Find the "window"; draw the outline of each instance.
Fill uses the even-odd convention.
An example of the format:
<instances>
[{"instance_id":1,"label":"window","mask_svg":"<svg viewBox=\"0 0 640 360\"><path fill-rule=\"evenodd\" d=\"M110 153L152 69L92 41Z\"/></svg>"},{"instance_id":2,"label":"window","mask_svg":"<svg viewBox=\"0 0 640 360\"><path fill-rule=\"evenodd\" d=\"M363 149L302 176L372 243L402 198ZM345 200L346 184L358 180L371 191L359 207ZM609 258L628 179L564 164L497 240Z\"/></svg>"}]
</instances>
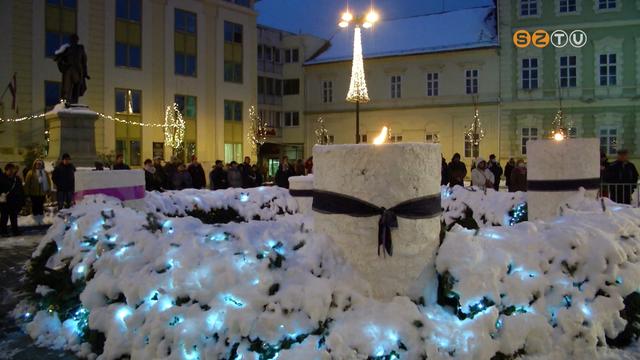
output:
<instances>
[{"instance_id":1,"label":"window","mask_svg":"<svg viewBox=\"0 0 640 360\"><path fill-rule=\"evenodd\" d=\"M176 94L174 98L175 103L178 105L178 109L183 116L185 124L185 131L184 142L185 146L177 153L178 158L184 162L188 162L190 160L191 156L195 154L197 139L197 98L194 96L182 95Z\"/></svg>"},{"instance_id":2,"label":"window","mask_svg":"<svg viewBox=\"0 0 640 360\"><path fill-rule=\"evenodd\" d=\"M115 46L115 62L116 66L120 67L141 68L141 0L116 0L116 22L115 27L116 31L115 36L116 41Z\"/></svg>"},{"instance_id":3,"label":"window","mask_svg":"<svg viewBox=\"0 0 640 360\"><path fill-rule=\"evenodd\" d=\"M224 100L224 117L225 121L237 121L242 122L243 119L242 114L243 103L238 101Z\"/></svg>"},{"instance_id":4,"label":"window","mask_svg":"<svg viewBox=\"0 0 640 360\"><path fill-rule=\"evenodd\" d=\"M425 142L428 143L439 143L439 133L426 133L425 136Z\"/></svg>"},{"instance_id":5,"label":"window","mask_svg":"<svg viewBox=\"0 0 640 360\"><path fill-rule=\"evenodd\" d=\"M577 127L573 126L569 126L571 127L568 127L567 132L568 138L574 139L579 137L578 136Z\"/></svg>"},{"instance_id":6,"label":"window","mask_svg":"<svg viewBox=\"0 0 640 360\"><path fill-rule=\"evenodd\" d=\"M520 0L520 15L523 16L534 16L538 14L537 4L537 0Z\"/></svg>"},{"instance_id":7,"label":"window","mask_svg":"<svg viewBox=\"0 0 640 360\"><path fill-rule=\"evenodd\" d=\"M53 81L45 81L44 85L45 103L45 110L48 111L52 109L56 105L60 102L61 94L61 83Z\"/></svg>"},{"instance_id":8,"label":"window","mask_svg":"<svg viewBox=\"0 0 640 360\"><path fill-rule=\"evenodd\" d=\"M403 136L401 135L391 135L389 138L390 142L393 143L398 143L403 141Z\"/></svg>"},{"instance_id":9,"label":"window","mask_svg":"<svg viewBox=\"0 0 640 360\"><path fill-rule=\"evenodd\" d=\"M295 63L299 62L299 49L286 49L284 58L285 63Z\"/></svg>"},{"instance_id":10,"label":"window","mask_svg":"<svg viewBox=\"0 0 640 360\"><path fill-rule=\"evenodd\" d=\"M477 94L478 92L478 70L476 69L470 69L465 71L465 76L466 94Z\"/></svg>"},{"instance_id":11,"label":"window","mask_svg":"<svg viewBox=\"0 0 640 360\"><path fill-rule=\"evenodd\" d=\"M528 58L526 59L522 59L522 89L538 89L538 58Z\"/></svg>"},{"instance_id":12,"label":"window","mask_svg":"<svg viewBox=\"0 0 640 360\"><path fill-rule=\"evenodd\" d=\"M285 112L284 115L284 126L287 127L297 127L300 125L299 116L299 112Z\"/></svg>"},{"instance_id":13,"label":"window","mask_svg":"<svg viewBox=\"0 0 640 360\"><path fill-rule=\"evenodd\" d=\"M284 88L283 93L285 95L298 95L300 92L300 80L298 79L287 79L283 81L283 84Z\"/></svg>"},{"instance_id":14,"label":"window","mask_svg":"<svg viewBox=\"0 0 640 360\"><path fill-rule=\"evenodd\" d=\"M141 148L142 140L142 130L141 126L118 122L115 122L116 153L123 154L126 163L132 166L140 166L142 154ZM140 90L125 89L115 89L115 111L118 118L129 121L142 123L141 109L142 93Z\"/></svg>"},{"instance_id":15,"label":"window","mask_svg":"<svg viewBox=\"0 0 640 360\"><path fill-rule=\"evenodd\" d=\"M615 0L598 0L598 9L602 10L607 9L615 9L617 6L617 1Z\"/></svg>"},{"instance_id":16,"label":"window","mask_svg":"<svg viewBox=\"0 0 640 360\"><path fill-rule=\"evenodd\" d=\"M241 143L225 143L224 148L225 163L227 164L233 161L240 163L243 161L243 149Z\"/></svg>"},{"instance_id":17,"label":"window","mask_svg":"<svg viewBox=\"0 0 640 360\"><path fill-rule=\"evenodd\" d=\"M527 142L531 140L537 140L538 138L538 129L536 128L522 128L521 131L521 151L522 155L526 155L527 153Z\"/></svg>"},{"instance_id":18,"label":"window","mask_svg":"<svg viewBox=\"0 0 640 360\"><path fill-rule=\"evenodd\" d=\"M601 54L599 57L599 82L600 86L613 86L617 85L617 58L616 54Z\"/></svg>"},{"instance_id":19,"label":"window","mask_svg":"<svg viewBox=\"0 0 640 360\"><path fill-rule=\"evenodd\" d=\"M611 155L616 154L618 149L618 129L614 127L606 127L600 129L599 135L600 139L600 151L606 154Z\"/></svg>"},{"instance_id":20,"label":"window","mask_svg":"<svg viewBox=\"0 0 640 360\"><path fill-rule=\"evenodd\" d=\"M398 75L393 75L395 76L391 76L390 81L391 89L391 98L393 99L397 99L401 98L402 94L402 76Z\"/></svg>"},{"instance_id":21,"label":"window","mask_svg":"<svg viewBox=\"0 0 640 360\"><path fill-rule=\"evenodd\" d=\"M480 152L479 149L479 142L474 142L470 136L466 135L465 134L464 155L467 158L475 158L479 157Z\"/></svg>"},{"instance_id":22,"label":"window","mask_svg":"<svg viewBox=\"0 0 640 360\"><path fill-rule=\"evenodd\" d=\"M322 102L325 103L332 103L333 101L333 85L332 81L323 81L322 92Z\"/></svg>"},{"instance_id":23,"label":"window","mask_svg":"<svg viewBox=\"0 0 640 360\"><path fill-rule=\"evenodd\" d=\"M224 81L226 82L243 83L243 26L232 22L224 21ZM267 60L271 61L271 47L267 47L264 49L269 51L262 55L267 57Z\"/></svg>"},{"instance_id":24,"label":"window","mask_svg":"<svg viewBox=\"0 0 640 360\"><path fill-rule=\"evenodd\" d=\"M197 77L197 14L178 9L175 9L175 32L174 36L175 56L175 74L179 75Z\"/></svg>"},{"instance_id":25,"label":"window","mask_svg":"<svg viewBox=\"0 0 640 360\"><path fill-rule=\"evenodd\" d=\"M366 143L368 142L368 138L367 134L362 134L364 135L360 135L360 142L362 143Z\"/></svg>"},{"instance_id":26,"label":"window","mask_svg":"<svg viewBox=\"0 0 640 360\"><path fill-rule=\"evenodd\" d=\"M560 0L559 3L559 12L562 13L572 13L577 11L577 9L576 0Z\"/></svg>"},{"instance_id":27,"label":"window","mask_svg":"<svg viewBox=\"0 0 640 360\"><path fill-rule=\"evenodd\" d=\"M438 96L439 94L439 73L427 73L426 77L427 87L427 96L431 97L432 96Z\"/></svg>"},{"instance_id":28,"label":"window","mask_svg":"<svg viewBox=\"0 0 640 360\"><path fill-rule=\"evenodd\" d=\"M58 49L64 44L68 43L70 35L77 32L77 4L76 0L46 0L45 15L45 55L48 57L53 57Z\"/></svg>"},{"instance_id":29,"label":"window","mask_svg":"<svg viewBox=\"0 0 640 360\"><path fill-rule=\"evenodd\" d=\"M560 85L562 88L577 87L577 60L576 56L560 56Z\"/></svg>"}]
</instances>

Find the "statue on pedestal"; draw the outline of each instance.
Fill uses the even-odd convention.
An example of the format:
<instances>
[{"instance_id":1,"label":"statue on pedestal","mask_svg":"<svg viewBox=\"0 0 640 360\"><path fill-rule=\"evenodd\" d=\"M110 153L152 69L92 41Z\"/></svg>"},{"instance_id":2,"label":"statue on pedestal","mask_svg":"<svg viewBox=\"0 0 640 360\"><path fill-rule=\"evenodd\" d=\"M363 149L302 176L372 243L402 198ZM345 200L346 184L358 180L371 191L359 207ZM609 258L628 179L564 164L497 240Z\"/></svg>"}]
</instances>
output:
<instances>
[{"instance_id":1,"label":"statue on pedestal","mask_svg":"<svg viewBox=\"0 0 640 360\"><path fill-rule=\"evenodd\" d=\"M55 53L55 60L59 70L62 74L61 96L68 106L71 104L77 104L80 96L83 96L87 89L86 80L90 78L87 71L87 57L83 45L79 44L79 38L77 34L70 35L70 43L62 45Z\"/></svg>"}]
</instances>

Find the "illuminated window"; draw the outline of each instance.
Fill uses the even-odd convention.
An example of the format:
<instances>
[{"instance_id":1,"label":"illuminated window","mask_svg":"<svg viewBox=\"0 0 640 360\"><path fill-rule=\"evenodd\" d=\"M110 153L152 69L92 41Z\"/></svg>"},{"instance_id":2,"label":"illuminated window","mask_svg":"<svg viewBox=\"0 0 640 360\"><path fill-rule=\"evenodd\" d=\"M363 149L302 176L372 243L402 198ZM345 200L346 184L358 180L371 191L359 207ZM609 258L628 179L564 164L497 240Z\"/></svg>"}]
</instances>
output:
<instances>
[{"instance_id":1,"label":"illuminated window","mask_svg":"<svg viewBox=\"0 0 640 360\"><path fill-rule=\"evenodd\" d=\"M480 152L479 149L480 148L479 141L476 145L470 136L465 135L464 154L465 158L476 158L478 157Z\"/></svg>"},{"instance_id":2,"label":"illuminated window","mask_svg":"<svg viewBox=\"0 0 640 360\"><path fill-rule=\"evenodd\" d=\"M184 142L185 146L177 153L178 158L185 162L190 161L191 156L196 154L197 134L197 98L194 96L182 95L176 94L174 98L180 112L183 116L185 123L185 133Z\"/></svg>"},{"instance_id":3,"label":"illuminated window","mask_svg":"<svg viewBox=\"0 0 640 360\"><path fill-rule=\"evenodd\" d=\"M45 15L45 53L47 57L51 57L55 55L55 51L59 49L64 44L69 43L69 36L77 32L77 4L76 0L46 0Z\"/></svg>"},{"instance_id":4,"label":"illuminated window","mask_svg":"<svg viewBox=\"0 0 640 360\"><path fill-rule=\"evenodd\" d=\"M126 163L132 166L140 166L142 158L141 146L142 142L142 126L117 122L115 124L116 153L123 154ZM139 90L125 89L115 89L115 111L118 118L126 121L142 123L142 118L141 110L142 92Z\"/></svg>"},{"instance_id":5,"label":"illuminated window","mask_svg":"<svg viewBox=\"0 0 640 360\"><path fill-rule=\"evenodd\" d=\"M175 9L175 21L174 44L175 74L179 75L197 77L197 14L179 9Z\"/></svg>"},{"instance_id":6,"label":"illuminated window","mask_svg":"<svg viewBox=\"0 0 640 360\"><path fill-rule=\"evenodd\" d=\"M141 8L141 0L117 0L116 5L115 62L116 66L120 67L141 68L141 23L142 19Z\"/></svg>"},{"instance_id":7,"label":"illuminated window","mask_svg":"<svg viewBox=\"0 0 640 360\"><path fill-rule=\"evenodd\" d=\"M224 81L228 82L241 83L243 82L243 26L232 22L224 21ZM271 48L269 48L269 58L271 58Z\"/></svg>"}]
</instances>

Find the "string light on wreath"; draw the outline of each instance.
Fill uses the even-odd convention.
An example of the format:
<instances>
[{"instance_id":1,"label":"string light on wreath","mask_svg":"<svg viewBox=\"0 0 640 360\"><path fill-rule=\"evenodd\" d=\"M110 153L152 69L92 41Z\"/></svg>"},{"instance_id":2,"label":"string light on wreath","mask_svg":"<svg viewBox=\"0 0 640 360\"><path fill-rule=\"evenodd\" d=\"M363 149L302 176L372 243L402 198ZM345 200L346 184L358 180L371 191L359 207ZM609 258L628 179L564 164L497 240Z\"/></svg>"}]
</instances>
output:
<instances>
[{"instance_id":1,"label":"string light on wreath","mask_svg":"<svg viewBox=\"0 0 640 360\"><path fill-rule=\"evenodd\" d=\"M174 149L178 149L182 146L185 134L185 123L182 115L179 110L178 104L174 103L175 104L167 106L165 113L164 133L165 139L165 144L170 147Z\"/></svg>"}]
</instances>

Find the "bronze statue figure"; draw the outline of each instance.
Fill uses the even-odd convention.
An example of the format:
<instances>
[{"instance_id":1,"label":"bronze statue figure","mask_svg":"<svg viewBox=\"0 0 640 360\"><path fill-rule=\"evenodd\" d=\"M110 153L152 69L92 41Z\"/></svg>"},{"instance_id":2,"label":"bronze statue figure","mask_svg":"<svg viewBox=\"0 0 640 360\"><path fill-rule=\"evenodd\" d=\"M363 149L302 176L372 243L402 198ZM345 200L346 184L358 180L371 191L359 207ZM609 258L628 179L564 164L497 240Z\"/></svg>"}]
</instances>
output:
<instances>
[{"instance_id":1,"label":"bronze statue figure","mask_svg":"<svg viewBox=\"0 0 640 360\"><path fill-rule=\"evenodd\" d=\"M86 80L90 78L87 71L87 57L83 45L79 44L79 38L77 34L70 35L70 44L66 44L56 51L54 60L56 61L59 70L62 74L61 96L68 106L71 104L77 104L80 96L83 96L87 89Z\"/></svg>"}]
</instances>

